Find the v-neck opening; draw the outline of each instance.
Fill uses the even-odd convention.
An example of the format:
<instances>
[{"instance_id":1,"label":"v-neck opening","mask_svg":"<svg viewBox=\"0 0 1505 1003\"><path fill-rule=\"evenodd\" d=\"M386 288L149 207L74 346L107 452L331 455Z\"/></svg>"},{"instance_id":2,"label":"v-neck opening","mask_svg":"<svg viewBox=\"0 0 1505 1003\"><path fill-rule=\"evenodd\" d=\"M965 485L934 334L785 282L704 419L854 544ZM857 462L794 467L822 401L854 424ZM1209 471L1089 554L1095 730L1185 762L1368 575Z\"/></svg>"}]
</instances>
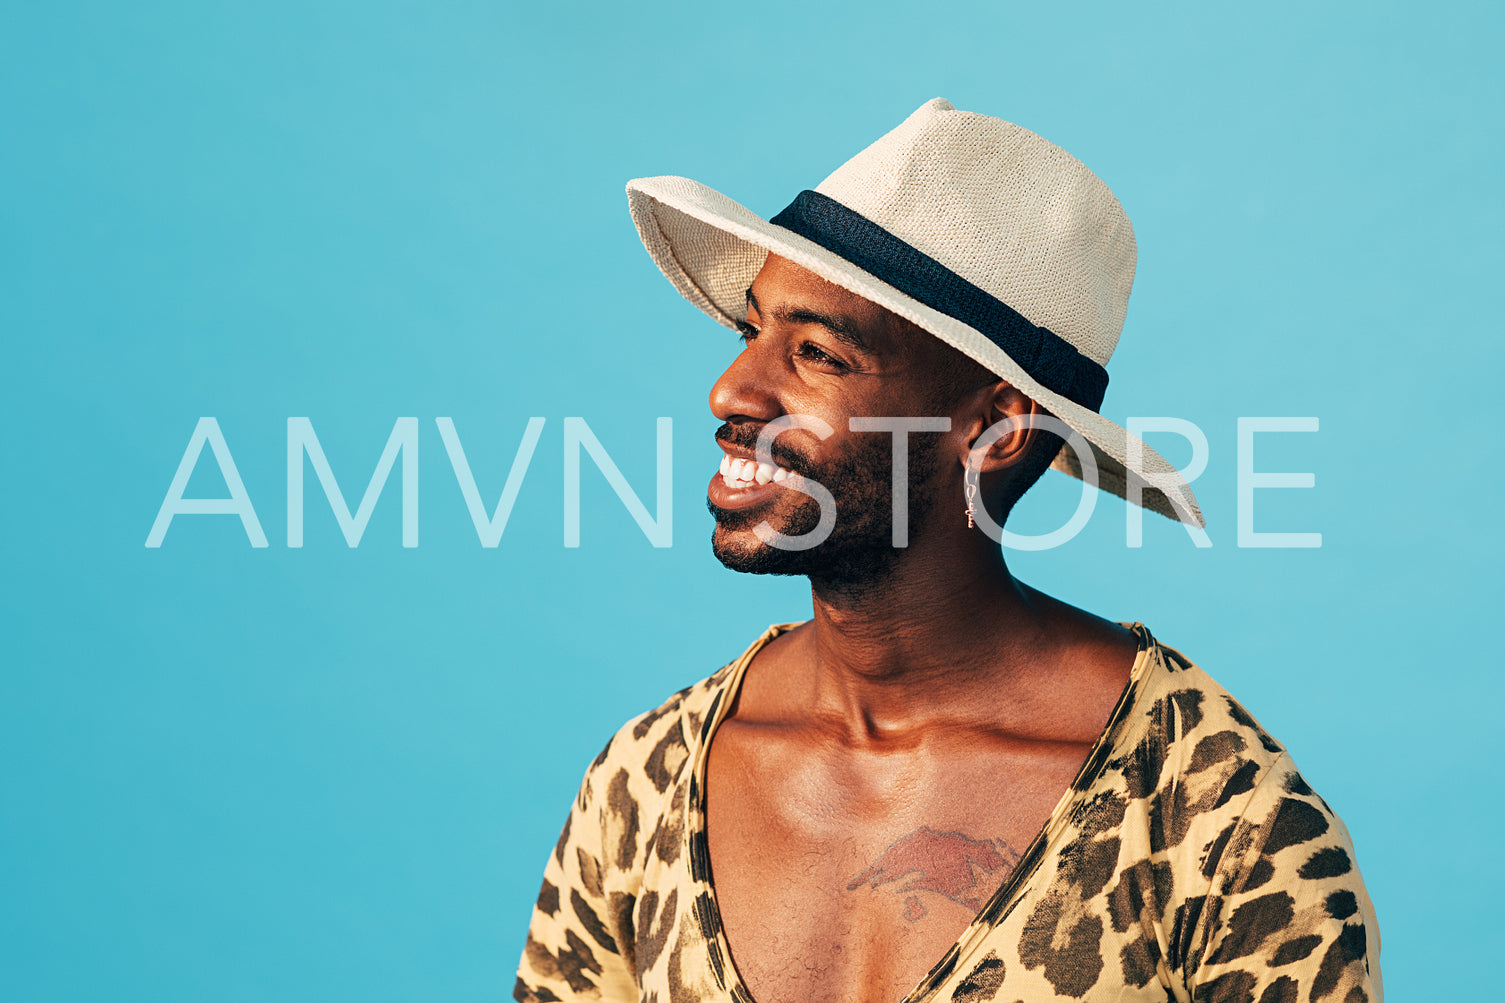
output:
<instances>
[{"instance_id":1,"label":"v-neck opening","mask_svg":"<svg viewBox=\"0 0 1505 1003\"><path fill-rule=\"evenodd\" d=\"M1149 667L1156 642L1143 623L1119 623L1137 636L1139 645L1126 682L1099 735L1075 775L1010 874L943 955L898 1003L921 1003L949 978L960 962L1007 911L1006 907L1044 858L1046 850L1071 812L1068 807L1086 793L1107 765L1107 754L1142 689L1139 685ZM706 898L715 922L703 925L712 967L723 987L737 1003L756 1003L737 969L724 929L710 861L706 806L709 753L714 736L737 699L751 661L774 639L803 624L799 622L772 625L730 666L730 676L703 724L691 773L690 824L684 827L684 850L693 856L697 834L702 839L704 876L695 882L704 887L696 890Z\"/></svg>"}]
</instances>

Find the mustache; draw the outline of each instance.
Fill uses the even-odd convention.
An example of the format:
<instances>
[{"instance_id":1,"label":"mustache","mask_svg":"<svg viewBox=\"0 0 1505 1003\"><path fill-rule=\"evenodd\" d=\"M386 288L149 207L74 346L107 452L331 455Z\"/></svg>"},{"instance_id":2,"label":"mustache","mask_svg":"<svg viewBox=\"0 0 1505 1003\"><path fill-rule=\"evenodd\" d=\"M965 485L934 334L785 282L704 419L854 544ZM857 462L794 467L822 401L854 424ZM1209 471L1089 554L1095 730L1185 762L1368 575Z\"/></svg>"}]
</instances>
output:
<instances>
[{"instance_id":1,"label":"mustache","mask_svg":"<svg viewBox=\"0 0 1505 1003\"><path fill-rule=\"evenodd\" d=\"M714 438L721 443L755 453L764 423L735 425L728 422L721 425L714 434ZM803 456L784 445L782 436L771 444L769 452L776 465L803 476L810 476L813 465Z\"/></svg>"}]
</instances>

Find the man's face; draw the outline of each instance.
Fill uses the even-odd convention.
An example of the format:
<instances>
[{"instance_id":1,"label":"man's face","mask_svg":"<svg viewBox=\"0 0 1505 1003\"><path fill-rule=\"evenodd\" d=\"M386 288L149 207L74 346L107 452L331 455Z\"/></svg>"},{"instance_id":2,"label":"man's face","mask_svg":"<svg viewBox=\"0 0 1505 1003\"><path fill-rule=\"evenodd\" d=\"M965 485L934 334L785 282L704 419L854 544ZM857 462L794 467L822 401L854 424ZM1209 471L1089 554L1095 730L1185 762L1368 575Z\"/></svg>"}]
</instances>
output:
<instances>
[{"instance_id":1,"label":"man's face","mask_svg":"<svg viewBox=\"0 0 1505 1003\"><path fill-rule=\"evenodd\" d=\"M776 532L794 537L813 531L820 519L820 504L808 495L784 486L785 473L763 470L767 483L732 483L721 472L711 478L707 500L717 523L712 542L715 555L730 569L757 573L800 574L835 584L856 584L882 574L902 552L892 547L892 433L850 432L852 417L943 416L935 388L950 348L879 306L781 258L771 255L749 289L743 350L711 389L710 408L724 423L715 435L731 463L754 460L759 434L768 423L787 415L808 415L823 420L833 431L824 441L806 428L783 432L773 444L772 456L779 469L823 484L835 500L836 526L824 543L807 550L782 549L761 540L754 529L765 520ZM951 490L961 512L960 464L953 471L943 458L945 435L917 432L909 436L909 539L919 538L938 493Z\"/></svg>"}]
</instances>

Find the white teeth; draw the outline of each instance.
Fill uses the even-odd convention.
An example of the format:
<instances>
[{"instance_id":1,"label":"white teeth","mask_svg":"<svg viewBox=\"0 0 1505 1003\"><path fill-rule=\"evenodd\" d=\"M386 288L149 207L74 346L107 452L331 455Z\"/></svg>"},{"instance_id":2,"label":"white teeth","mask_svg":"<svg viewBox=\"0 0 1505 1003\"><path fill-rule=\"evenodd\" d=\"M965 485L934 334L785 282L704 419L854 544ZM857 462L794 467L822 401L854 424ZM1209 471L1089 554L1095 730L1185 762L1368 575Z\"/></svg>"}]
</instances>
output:
<instances>
[{"instance_id":1,"label":"white teeth","mask_svg":"<svg viewBox=\"0 0 1505 1003\"><path fill-rule=\"evenodd\" d=\"M736 458L724 454L720 467L720 474L724 483L730 488L739 489L744 489L753 485L755 481L756 464L752 461Z\"/></svg>"},{"instance_id":2,"label":"white teeth","mask_svg":"<svg viewBox=\"0 0 1505 1003\"><path fill-rule=\"evenodd\" d=\"M738 458L723 454L719 469L723 482L730 488L744 490L755 485L765 485L771 482L782 482L794 476L790 471L769 463L759 463L754 460Z\"/></svg>"}]
</instances>

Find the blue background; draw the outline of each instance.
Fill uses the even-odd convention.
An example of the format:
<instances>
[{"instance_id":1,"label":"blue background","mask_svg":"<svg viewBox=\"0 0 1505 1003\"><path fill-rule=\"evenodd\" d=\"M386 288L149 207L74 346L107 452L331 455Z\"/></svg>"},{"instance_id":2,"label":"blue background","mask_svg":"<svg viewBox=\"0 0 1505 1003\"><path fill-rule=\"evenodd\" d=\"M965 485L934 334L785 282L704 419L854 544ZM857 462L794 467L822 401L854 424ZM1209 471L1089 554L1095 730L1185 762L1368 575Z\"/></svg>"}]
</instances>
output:
<instances>
[{"instance_id":1,"label":"blue background","mask_svg":"<svg viewBox=\"0 0 1505 1003\"><path fill-rule=\"evenodd\" d=\"M727 661L768 623L808 615L801 582L735 577L710 558L702 490L718 458L704 395L737 346L661 280L629 225L622 188L630 176L684 173L770 215L933 95L1022 123L1076 153L1114 188L1136 223L1141 265L1105 413L1188 417L1208 432L1212 464L1197 484L1214 547L1151 515L1142 550L1125 548L1123 503L1103 497L1087 530L1065 547L1012 560L1028 582L1114 619L1142 620L1241 695L1348 823L1382 922L1386 981L1395 1000L1490 996L1499 934L1499 656L1484 635L1500 599L1498 396L1502 251L1501 11L1497 4L975 5L340 3L252 3L11 4L0 39L0 375L5 427L0 659L0 992L7 1000L480 1000L506 997L543 862L586 763L621 721ZM304 549L286 548L285 426L288 416L309 416L353 509L397 416L420 419L421 546L403 550L395 471L358 549L347 548L310 469ZM562 546L562 423L582 415L651 509L655 417L674 418L674 546L654 550L588 461L581 548ZM142 546L199 415L217 417L272 546L254 551L233 516L178 517L159 550ZM1260 492L1258 529L1322 532L1320 550L1237 548L1236 417L1318 416L1320 432L1259 437L1259 469L1316 472L1315 489ZM437 433L437 416L453 417L488 507L494 505L529 416L548 420L500 548L481 549ZM1050 475L1020 516L1025 529L1056 526L1076 498L1069 479ZM206 451L188 496L224 496L224 483ZM1181 464L1190 450L1167 435L1151 439Z\"/></svg>"}]
</instances>

